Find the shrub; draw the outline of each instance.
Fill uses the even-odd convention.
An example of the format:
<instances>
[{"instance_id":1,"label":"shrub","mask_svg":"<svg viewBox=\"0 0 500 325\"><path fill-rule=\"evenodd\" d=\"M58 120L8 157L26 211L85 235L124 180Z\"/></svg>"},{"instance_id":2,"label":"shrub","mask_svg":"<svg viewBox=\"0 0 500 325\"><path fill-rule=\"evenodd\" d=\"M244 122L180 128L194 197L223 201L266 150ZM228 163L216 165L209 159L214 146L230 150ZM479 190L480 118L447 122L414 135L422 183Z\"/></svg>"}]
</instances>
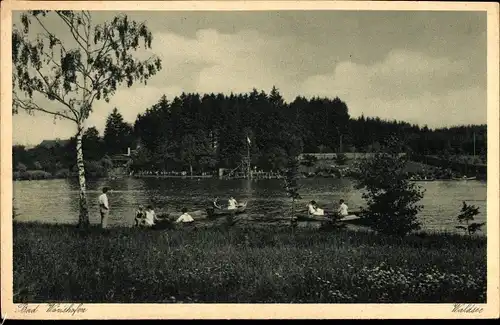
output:
<instances>
[{"instance_id":1,"label":"shrub","mask_svg":"<svg viewBox=\"0 0 500 325\"><path fill-rule=\"evenodd\" d=\"M55 177L58 178L66 178L70 177L70 173L69 169L60 169L62 170L58 170L55 174Z\"/></svg>"},{"instance_id":2,"label":"shrub","mask_svg":"<svg viewBox=\"0 0 500 325\"><path fill-rule=\"evenodd\" d=\"M367 218L368 224L375 230L384 234L398 236L404 236L413 231L420 229L420 224L417 220L417 215L423 206L417 204L423 197L424 191L414 183L409 181L407 175L404 170L408 160L408 156L399 154L403 147L399 139L390 136L381 152L375 154L372 158L368 158L361 161L360 165L357 169L357 182L356 187L359 189L364 189L363 197L367 203L367 207L363 212L364 218Z\"/></svg>"},{"instance_id":3,"label":"shrub","mask_svg":"<svg viewBox=\"0 0 500 325\"><path fill-rule=\"evenodd\" d=\"M100 161L94 161L90 160L92 161L85 161L84 164L85 171L86 177L104 177L108 175L106 169L105 169ZM72 169L73 172L76 173L78 172L78 166L75 164Z\"/></svg>"},{"instance_id":4,"label":"shrub","mask_svg":"<svg viewBox=\"0 0 500 325\"><path fill-rule=\"evenodd\" d=\"M42 164L38 161L35 161L33 164L33 165L36 171L37 170L42 170L43 168Z\"/></svg>"},{"instance_id":5,"label":"shrub","mask_svg":"<svg viewBox=\"0 0 500 325\"><path fill-rule=\"evenodd\" d=\"M23 180L33 180L48 179L52 178L52 174L49 173L41 170L27 170L29 171L19 172L15 172L13 173L13 177L14 179Z\"/></svg>"},{"instance_id":6,"label":"shrub","mask_svg":"<svg viewBox=\"0 0 500 325\"><path fill-rule=\"evenodd\" d=\"M102 167L107 171L113 168L113 163L110 157L106 155L99 161Z\"/></svg>"},{"instance_id":7,"label":"shrub","mask_svg":"<svg viewBox=\"0 0 500 325\"><path fill-rule=\"evenodd\" d=\"M18 163L16 167L16 170L22 173L22 172L26 172L27 170L26 164L25 166L23 163Z\"/></svg>"},{"instance_id":8,"label":"shrub","mask_svg":"<svg viewBox=\"0 0 500 325\"><path fill-rule=\"evenodd\" d=\"M52 175L50 173L40 170L35 170L33 171L28 171L28 173L31 173L31 179L36 179L34 180L43 179L48 179L52 178Z\"/></svg>"},{"instance_id":9,"label":"shrub","mask_svg":"<svg viewBox=\"0 0 500 325\"><path fill-rule=\"evenodd\" d=\"M460 225L455 228L464 230L469 236L473 234L477 231L480 230L485 223L477 223L473 222L469 224L470 221L474 221L474 217L480 213L479 208L473 205L467 205L466 202L463 202L461 213L456 217L461 224L465 222L465 226Z\"/></svg>"}]
</instances>

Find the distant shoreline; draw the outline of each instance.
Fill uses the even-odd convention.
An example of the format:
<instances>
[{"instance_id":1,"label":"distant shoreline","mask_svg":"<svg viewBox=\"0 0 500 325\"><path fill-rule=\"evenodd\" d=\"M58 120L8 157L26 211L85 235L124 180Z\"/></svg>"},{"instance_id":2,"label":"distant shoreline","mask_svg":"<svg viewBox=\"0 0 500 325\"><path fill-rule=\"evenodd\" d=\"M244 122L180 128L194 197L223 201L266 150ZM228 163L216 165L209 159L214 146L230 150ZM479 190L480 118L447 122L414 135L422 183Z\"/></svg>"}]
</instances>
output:
<instances>
[{"instance_id":1,"label":"distant shoreline","mask_svg":"<svg viewBox=\"0 0 500 325\"><path fill-rule=\"evenodd\" d=\"M219 177L211 175L198 176L192 175L194 176L166 175L125 175L117 177L87 177L86 180L106 179L113 180L113 179L136 178L161 178L168 179L166 178L185 179L206 179L229 180L241 180L247 178L241 177ZM475 179L458 179L449 178L445 179L427 179L429 180L422 179L408 180L410 181L419 183L444 181L457 182L469 182L473 181L486 182L486 179L479 178ZM33 179L13 179L13 181L29 181L52 180L56 180L76 178L76 177L56 177ZM336 177L328 176L313 176L307 177L305 176L300 179L312 179L316 178L337 179L352 179L352 177L346 176L340 178ZM249 180L266 180L273 179L277 180L282 179L279 177L254 177Z\"/></svg>"},{"instance_id":2,"label":"distant shoreline","mask_svg":"<svg viewBox=\"0 0 500 325\"><path fill-rule=\"evenodd\" d=\"M192 175L194 176L186 175L137 175L133 175L122 176L124 177L143 178L180 178L184 179L189 178L216 178L212 175ZM122 177L117 177L120 178Z\"/></svg>"}]
</instances>

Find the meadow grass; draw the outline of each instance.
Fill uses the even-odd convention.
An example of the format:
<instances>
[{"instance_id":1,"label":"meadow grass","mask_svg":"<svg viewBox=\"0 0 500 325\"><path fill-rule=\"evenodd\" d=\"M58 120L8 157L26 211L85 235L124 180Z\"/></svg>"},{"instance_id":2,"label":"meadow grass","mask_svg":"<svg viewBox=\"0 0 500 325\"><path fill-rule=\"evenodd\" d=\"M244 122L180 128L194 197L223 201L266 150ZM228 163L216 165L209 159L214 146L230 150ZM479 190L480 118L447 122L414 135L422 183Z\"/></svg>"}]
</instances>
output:
<instances>
[{"instance_id":1,"label":"meadow grass","mask_svg":"<svg viewBox=\"0 0 500 325\"><path fill-rule=\"evenodd\" d=\"M33 302L170 303L213 303L379 303L486 302L486 239L482 237L467 237L451 234L420 234L401 239L390 238L370 232L346 230L327 231L270 227L258 229L247 227L163 230L159 231L129 228L112 228L106 231L92 227L89 232L78 231L74 226L14 223L13 234L14 303Z\"/></svg>"}]
</instances>

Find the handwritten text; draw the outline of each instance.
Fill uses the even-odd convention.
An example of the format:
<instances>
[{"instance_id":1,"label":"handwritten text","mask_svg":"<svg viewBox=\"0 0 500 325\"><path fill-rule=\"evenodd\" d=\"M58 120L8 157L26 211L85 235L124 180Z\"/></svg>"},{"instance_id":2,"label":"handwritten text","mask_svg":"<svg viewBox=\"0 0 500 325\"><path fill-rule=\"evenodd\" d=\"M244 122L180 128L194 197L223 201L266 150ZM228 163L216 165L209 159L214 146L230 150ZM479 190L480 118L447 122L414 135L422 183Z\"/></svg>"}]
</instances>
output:
<instances>
[{"instance_id":1,"label":"handwritten text","mask_svg":"<svg viewBox=\"0 0 500 325\"><path fill-rule=\"evenodd\" d=\"M47 312L54 313L66 313L74 315L77 313L84 313L88 310L87 309L83 307L83 304L79 304L77 305L73 304L67 305L62 305L57 303L55 304L48 304Z\"/></svg>"},{"instance_id":2,"label":"handwritten text","mask_svg":"<svg viewBox=\"0 0 500 325\"><path fill-rule=\"evenodd\" d=\"M37 312L39 307L39 305L31 306L27 305L29 304L23 303L25 304L20 304L17 306L18 310L20 313L29 314L33 314Z\"/></svg>"},{"instance_id":3,"label":"handwritten text","mask_svg":"<svg viewBox=\"0 0 500 325\"><path fill-rule=\"evenodd\" d=\"M483 312L483 308L481 307L479 307L473 304L454 304L454 308L453 308L452 312L461 313L481 313Z\"/></svg>"}]
</instances>

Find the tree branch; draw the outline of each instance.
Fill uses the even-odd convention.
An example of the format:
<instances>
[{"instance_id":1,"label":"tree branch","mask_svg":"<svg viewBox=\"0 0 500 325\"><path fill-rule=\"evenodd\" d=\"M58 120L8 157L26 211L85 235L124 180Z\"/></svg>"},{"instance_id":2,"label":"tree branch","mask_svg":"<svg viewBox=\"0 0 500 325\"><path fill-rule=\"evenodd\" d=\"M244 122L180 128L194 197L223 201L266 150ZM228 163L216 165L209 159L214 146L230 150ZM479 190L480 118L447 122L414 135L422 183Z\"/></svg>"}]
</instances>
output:
<instances>
[{"instance_id":1,"label":"tree branch","mask_svg":"<svg viewBox=\"0 0 500 325\"><path fill-rule=\"evenodd\" d=\"M38 22L41 27L46 31L47 35L51 36L58 41L59 44L64 52L67 53L67 52L61 41L60 42L59 38L55 37L55 35L49 31L37 16L34 16L34 17Z\"/></svg>"},{"instance_id":2,"label":"tree branch","mask_svg":"<svg viewBox=\"0 0 500 325\"><path fill-rule=\"evenodd\" d=\"M87 47L88 47L89 43L88 42L90 35L91 20L89 16L87 16L87 12L85 10L82 14L86 21L84 27L85 39Z\"/></svg>"},{"instance_id":3,"label":"tree branch","mask_svg":"<svg viewBox=\"0 0 500 325\"><path fill-rule=\"evenodd\" d=\"M118 37L116 37L116 39L111 36L111 33L106 31L106 37L102 46L98 53L94 62L97 62L101 57L105 57L112 49L113 51L112 45L113 43L117 43L120 41ZM133 36L127 35L127 38L125 39L125 43L126 45L128 40ZM110 42L106 47L106 45L109 40Z\"/></svg>"},{"instance_id":4,"label":"tree branch","mask_svg":"<svg viewBox=\"0 0 500 325\"><path fill-rule=\"evenodd\" d=\"M55 61L53 56L53 52L50 54L52 55L50 55L44 51L41 51L42 56L43 55L50 60L50 62L57 66L58 68L62 70L62 68L60 64Z\"/></svg>"},{"instance_id":5,"label":"tree branch","mask_svg":"<svg viewBox=\"0 0 500 325\"><path fill-rule=\"evenodd\" d=\"M48 111L48 110L42 108L36 104L31 100L23 100L19 99L19 98L15 92L14 91L13 105L25 110L29 112L30 111L38 111L63 118L73 121L77 124L77 120L69 116L59 112Z\"/></svg>"},{"instance_id":6,"label":"tree branch","mask_svg":"<svg viewBox=\"0 0 500 325\"><path fill-rule=\"evenodd\" d=\"M62 104L69 108L75 117L75 119L78 119L78 114L76 110L71 107L68 103L55 92L50 88L52 88L41 72L40 69L36 68L35 69L38 73L41 79L43 80L47 87L47 91L40 89L33 89L47 96L47 98L53 97ZM76 81L75 84L77 84Z\"/></svg>"},{"instance_id":7,"label":"tree branch","mask_svg":"<svg viewBox=\"0 0 500 325\"><path fill-rule=\"evenodd\" d=\"M45 36L50 39L50 37L54 38L61 47L62 50L64 54L68 53L68 52L59 38L57 37L51 32L47 29L40 19L36 16L34 16L34 17L42 28L44 29L47 34ZM85 70L80 63L78 66L79 69L77 70L84 75L85 75ZM51 58L52 62L58 66L59 67L61 66L54 61L52 56ZM90 76L88 77L92 79Z\"/></svg>"},{"instance_id":8,"label":"tree branch","mask_svg":"<svg viewBox=\"0 0 500 325\"><path fill-rule=\"evenodd\" d=\"M85 46L81 43L80 38L82 41L86 41L85 40L81 35L78 30L78 26L75 28L73 21L69 21L68 18L61 14L60 12L56 11L56 13L66 24L68 26L73 37L80 47L85 51L87 51L86 50ZM76 31L76 35L75 33Z\"/></svg>"},{"instance_id":9,"label":"tree branch","mask_svg":"<svg viewBox=\"0 0 500 325\"><path fill-rule=\"evenodd\" d=\"M96 84L97 88L102 87L102 85L103 85L112 78L115 76L112 75L109 77L101 81L99 81L102 76L104 76L104 74L103 74L99 75L99 76L97 80L98 82Z\"/></svg>"},{"instance_id":10,"label":"tree branch","mask_svg":"<svg viewBox=\"0 0 500 325\"><path fill-rule=\"evenodd\" d=\"M94 93L91 98L89 102L89 106L92 107L94 99L96 98L98 92L94 92Z\"/></svg>"},{"instance_id":11,"label":"tree branch","mask_svg":"<svg viewBox=\"0 0 500 325\"><path fill-rule=\"evenodd\" d=\"M103 29L103 33L105 33L105 37L106 36L102 46L99 51L93 64L95 64L100 58L105 56L109 53L112 48L111 45L113 40L111 34L104 28L107 26L104 26ZM107 44L108 40L111 40L111 43ZM104 50L104 54L103 52Z\"/></svg>"},{"instance_id":12,"label":"tree branch","mask_svg":"<svg viewBox=\"0 0 500 325\"><path fill-rule=\"evenodd\" d=\"M75 27L73 23L73 18L71 21L66 17L60 13L56 11L58 15L66 24L69 28L72 35L75 40L84 52L85 52L87 65L86 67L82 66L80 71L84 79L84 87L80 86L75 80L76 85L83 90L84 94L88 91L85 87L86 85L86 78L89 78L93 83L93 79L90 75L90 69L88 65L88 61L91 55L89 48L90 24L90 17L88 17L88 22L86 27L82 21L82 23L86 37L85 39L80 33L78 29L79 24ZM79 40L81 39L85 44L85 45ZM84 28L87 27L87 30Z\"/></svg>"}]
</instances>

